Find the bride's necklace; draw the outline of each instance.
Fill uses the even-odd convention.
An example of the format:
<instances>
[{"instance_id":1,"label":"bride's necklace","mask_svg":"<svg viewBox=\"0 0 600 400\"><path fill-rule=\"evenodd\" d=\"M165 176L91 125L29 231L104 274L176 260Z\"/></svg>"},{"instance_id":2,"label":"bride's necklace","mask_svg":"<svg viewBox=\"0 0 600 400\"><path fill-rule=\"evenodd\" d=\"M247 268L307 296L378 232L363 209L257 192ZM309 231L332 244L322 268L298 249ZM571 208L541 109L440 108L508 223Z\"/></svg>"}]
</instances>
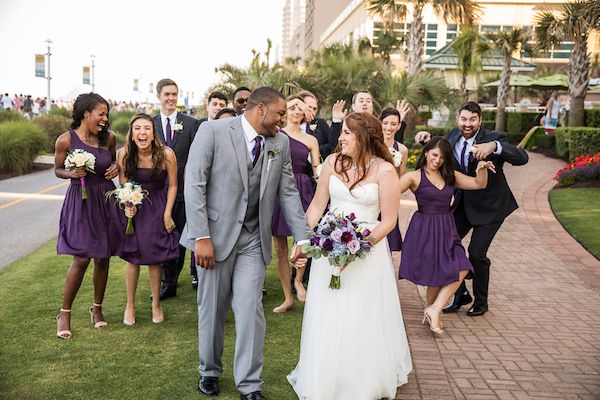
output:
<instances>
[{"instance_id":1,"label":"bride's necklace","mask_svg":"<svg viewBox=\"0 0 600 400\"><path fill-rule=\"evenodd\" d=\"M353 163L351 165L349 169L352 170L353 170L359 173L369 169L374 162L375 161L375 157L372 157L367 163L367 164L364 169L364 170Z\"/></svg>"}]
</instances>

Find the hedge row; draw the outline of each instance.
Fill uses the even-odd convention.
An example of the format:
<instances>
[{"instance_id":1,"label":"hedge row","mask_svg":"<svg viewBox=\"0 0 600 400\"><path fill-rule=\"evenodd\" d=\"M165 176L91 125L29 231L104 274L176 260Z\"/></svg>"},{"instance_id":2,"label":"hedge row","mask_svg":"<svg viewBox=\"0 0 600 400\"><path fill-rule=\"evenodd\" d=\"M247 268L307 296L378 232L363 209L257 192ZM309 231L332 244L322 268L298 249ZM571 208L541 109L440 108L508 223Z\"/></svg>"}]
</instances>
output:
<instances>
[{"instance_id":1,"label":"hedge row","mask_svg":"<svg viewBox=\"0 0 600 400\"><path fill-rule=\"evenodd\" d=\"M38 126L28 121L9 121L0 123L0 171L13 173L22 174L30 170L33 165L33 161L39 153L45 149L47 145L48 139L43 130Z\"/></svg>"},{"instance_id":2,"label":"hedge row","mask_svg":"<svg viewBox=\"0 0 600 400\"><path fill-rule=\"evenodd\" d=\"M595 154L600 152L600 128L578 127L560 127L555 130L554 134L556 137L556 151L558 156L564 158L571 160L577 156L583 154Z\"/></svg>"},{"instance_id":3,"label":"hedge row","mask_svg":"<svg viewBox=\"0 0 600 400\"><path fill-rule=\"evenodd\" d=\"M60 135L70 129L71 119L67 117L60 115L40 115L33 120L33 123L42 129L46 135L48 139L46 150L50 153L54 153L54 148L56 140Z\"/></svg>"}]
</instances>

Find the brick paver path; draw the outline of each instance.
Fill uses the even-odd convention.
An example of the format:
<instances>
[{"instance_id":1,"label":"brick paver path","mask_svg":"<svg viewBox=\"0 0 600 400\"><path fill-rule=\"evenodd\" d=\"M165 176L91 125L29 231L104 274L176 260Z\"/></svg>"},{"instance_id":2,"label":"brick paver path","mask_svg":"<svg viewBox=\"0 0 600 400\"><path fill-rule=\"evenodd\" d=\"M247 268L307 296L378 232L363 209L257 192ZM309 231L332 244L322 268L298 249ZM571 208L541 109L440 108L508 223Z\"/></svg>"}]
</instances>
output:
<instances>
[{"instance_id":1,"label":"brick paver path","mask_svg":"<svg viewBox=\"0 0 600 400\"><path fill-rule=\"evenodd\" d=\"M494 240L489 252L492 261L490 283L489 312L481 317L466 317L466 306L457 313L443 316L448 335L436 339L421 322L425 291L406 281L400 281L398 287L414 365L408 384L399 389L396 399L600 399L600 262L569 236L553 215L548 202L548 192L553 186L552 176L564 163L531 152L529 164L521 167L506 166L505 171L520 208L507 219ZM402 219L408 221L413 208L409 206L403 212ZM402 197L408 203L414 199L410 194Z\"/></svg>"}]
</instances>

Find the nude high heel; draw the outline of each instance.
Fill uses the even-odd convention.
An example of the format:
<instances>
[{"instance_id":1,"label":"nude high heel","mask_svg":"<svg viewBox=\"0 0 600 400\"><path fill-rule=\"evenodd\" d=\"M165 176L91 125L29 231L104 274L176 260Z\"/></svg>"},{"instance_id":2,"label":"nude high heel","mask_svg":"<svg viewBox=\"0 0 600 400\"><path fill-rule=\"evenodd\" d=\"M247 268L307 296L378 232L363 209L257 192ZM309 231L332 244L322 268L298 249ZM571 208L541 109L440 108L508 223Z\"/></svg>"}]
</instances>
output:
<instances>
[{"instance_id":1,"label":"nude high heel","mask_svg":"<svg viewBox=\"0 0 600 400\"><path fill-rule=\"evenodd\" d=\"M101 302L100 304L96 303L93 303L93 306L89 309L91 320L91 324L97 329L106 327L109 324L105 321L101 321L95 322L94 321L93 311L94 307L100 307L102 306Z\"/></svg>"},{"instance_id":2,"label":"nude high heel","mask_svg":"<svg viewBox=\"0 0 600 400\"><path fill-rule=\"evenodd\" d=\"M60 330L58 329L58 325L61 315L62 314L60 314L56 316L57 328L56 336L61 339L68 340L72 339L72 334L71 330ZM61 313L69 313L72 311L69 309L64 309L60 308Z\"/></svg>"},{"instance_id":3,"label":"nude high heel","mask_svg":"<svg viewBox=\"0 0 600 400\"><path fill-rule=\"evenodd\" d=\"M424 317L421 324L425 324L425 321L427 321L429 325L430 330L435 334L440 336L445 334L445 331L438 325L439 326L434 326L433 327L431 318L428 312L429 308L429 307L424 310Z\"/></svg>"}]
</instances>

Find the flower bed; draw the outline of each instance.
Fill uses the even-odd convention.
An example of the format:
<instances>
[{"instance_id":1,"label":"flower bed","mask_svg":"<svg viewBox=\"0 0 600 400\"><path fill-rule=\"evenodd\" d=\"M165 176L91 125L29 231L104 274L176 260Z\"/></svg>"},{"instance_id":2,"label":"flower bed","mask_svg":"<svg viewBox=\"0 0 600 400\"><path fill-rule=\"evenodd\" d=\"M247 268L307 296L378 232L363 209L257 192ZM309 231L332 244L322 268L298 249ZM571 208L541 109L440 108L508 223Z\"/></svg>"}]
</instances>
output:
<instances>
[{"instance_id":1,"label":"flower bed","mask_svg":"<svg viewBox=\"0 0 600 400\"><path fill-rule=\"evenodd\" d=\"M594 155L589 155L583 154L575 158L573 162L567 164L566 167L558 171L554 178L560 187L573 185L578 182L591 181L600 179L600 151Z\"/></svg>"}]
</instances>

